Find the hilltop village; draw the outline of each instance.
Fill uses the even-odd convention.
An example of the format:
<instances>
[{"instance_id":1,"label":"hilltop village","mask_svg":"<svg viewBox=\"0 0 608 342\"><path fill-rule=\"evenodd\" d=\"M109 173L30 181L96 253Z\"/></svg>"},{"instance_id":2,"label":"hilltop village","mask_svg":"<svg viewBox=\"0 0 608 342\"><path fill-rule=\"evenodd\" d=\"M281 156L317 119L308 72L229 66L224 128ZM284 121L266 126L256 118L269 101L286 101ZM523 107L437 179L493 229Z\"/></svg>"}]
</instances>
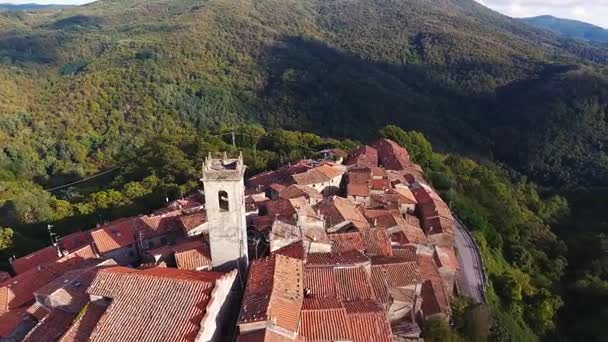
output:
<instances>
[{"instance_id":1,"label":"hilltop village","mask_svg":"<svg viewBox=\"0 0 608 342\"><path fill-rule=\"evenodd\" d=\"M208 155L202 167L203 190L149 214L119 219L93 229L64 236L53 245L11 261L12 273L0 273L0 335L3 341L296 341L407 341L424 338L423 323L430 318L450 319L450 302L460 293L455 279L460 267L454 249L455 221L447 205L426 181L421 167L411 162L407 149L390 140L382 139L348 153L338 149L323 150L319 160L303 160L246 179L242 156Z\"/></svg>"}]
</instances>

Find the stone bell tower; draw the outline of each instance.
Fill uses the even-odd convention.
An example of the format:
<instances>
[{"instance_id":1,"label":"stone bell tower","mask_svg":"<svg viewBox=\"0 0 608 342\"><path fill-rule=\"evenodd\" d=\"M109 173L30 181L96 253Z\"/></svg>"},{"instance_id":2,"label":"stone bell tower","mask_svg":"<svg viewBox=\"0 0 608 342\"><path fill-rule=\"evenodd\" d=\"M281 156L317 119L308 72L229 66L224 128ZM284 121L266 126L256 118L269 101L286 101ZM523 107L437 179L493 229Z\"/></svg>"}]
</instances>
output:
<instances>
[{"instance_id":1,"label":"stone bell tower","mask_svg":"<svg viewBox=\"0 0 608 342\"><path fill-rule=\"evenodd\" d=\"M248 258L244 185L244 175L246 167L243 163L242 153L235 159L228 159L225 152L222 159L212 158L211 154L205 159L202 169L202 179L204 186L205 202L208 220L210 250L214 270L226 271L238 268L241 274L246 274L248 263Z\"/></svg>"}]
</instances>

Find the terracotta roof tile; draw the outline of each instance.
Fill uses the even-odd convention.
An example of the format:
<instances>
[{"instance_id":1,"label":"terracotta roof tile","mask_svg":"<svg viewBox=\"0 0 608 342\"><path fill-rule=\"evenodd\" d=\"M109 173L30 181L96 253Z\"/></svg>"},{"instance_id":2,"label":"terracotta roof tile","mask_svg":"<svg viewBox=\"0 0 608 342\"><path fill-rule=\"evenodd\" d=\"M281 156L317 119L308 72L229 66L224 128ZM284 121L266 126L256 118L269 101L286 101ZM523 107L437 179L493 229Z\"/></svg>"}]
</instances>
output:
<instances>
[{"instance_id":1,"label":"terracotta roof tile","mask_svg":"<svg viewBox=\"0 0 608 342\"><path fill-rule=\"evenodd\" d=\"M276 170L273 170L261 173L249 178L248 183L251 187L261 190L265 190L272 184L292 184L293 181L291 175L304 172L315 166L312 160L301 160L296 163L284 166Z\"/></svg>"},{"instance_id":2,"label":"terracotta roof tile","mask_svg":"<svg viewBox=\"0 0 608 342\"><path fill-rule=\"evenodd\" d=\"M103 314L105 313L108 306L102 300L97 302L89 303L78 316L71 326L60 339L59 342L84 342L88 341L92 333Z\"/></svg>"},{"instance_id":3,"label":"terracotta roof tile","mask_svg":"<svg viewBox=\"0 0 608 342\"><path fill-rule=\"evenodd\" d=\"M392 341L392 335L391 326L386 313L382 307L375 301L357 301L353 302L344 303L347 314L347 318L352 332L353 342L366 342L370 341L379 342L388 342Z\"/></svg>"},{"instance_id":4,"label":"terracotta roof tile","mask_svg":"<svg viewBox=\"0 0 608 342\"><path fill-rule=\"evenodd\" d=\"M348 183L347 188L347 196L353 196L368 197L370 194L370 185L367 183Z\"/></svg>"},{"instance_id":5,"label":"terracotta roof tile","mask_svg":"<svg viewBox=\"0 0 608 342\"><path fill-rule=\"evenodd\" d=\"M390 237L385 229L381 228L376 228L361 232L366 248L365 254L370 255L379 255L392 256L392 250Z\"/></svg>"},{"instance_id":6,"label":"terracotta roof tile","mask_svg":"<svg viewBox=\"0 0 608 342\"><path fill-rule=\"evenodd\" d=\"M382 191L390 189L391 187L390 181L387 179L372 179L370 183L371 189L376 190L382 190Z\"/></svg>"},{"instance_id":7,"label":"terracotta roof tile","mask_svg":"<svg viewBox=\"0 0 608 342\"><path fill-rule=\"evenodd\" d=\"M137 230L137 222L140 218L124 218L112 222L91 232L92 238L99 252L102 254L131 245L136 242Z\"/></svg>"},{"instance_id":8,"label":"terracotta roof tile","mask_svg":"<svg viewBox=\"0 0 608 342\"><path fill-rule=\"evenodd\" d=\"M116 266L116 263L112 260L105 260L98 265L74 270L66 272L56 279L38 289L34 293L38 301L50 308L60 309L66 311L77 313L89 302L90 298L86 291L102 267Z\"/></svg>"},{"instance_id":9,"label":"terracotta roof tile","mask_svg":"<svg viewBox=\"0 0 608 342\"><path fill-rule=\"evenodd\" d=\"M350 340L352 337L349 324L346 317L346 310L340 304L340 307L323 309L307 309L302 309L299 329L298 333L307 341L327 341Z\"/></svg>"},{"instance_id":10,"label":"terracotta roof tile","mask_svg":"<svg viewBox=\"0 0 608 342\"><path fill-rule=\"evenodd\" d=\"M137 226L141 232L143 239L147 239L177 231L182 229L179 217L183 214L181 210L176 210L174 211L168 212L158 215L147 215L139 217L140 222Z\"/></svg>"},{"instance_id":11,"label":"terracotta roof tile","mask_svg":"<svg viewBox=\"0 0 608 342\"><path fill-rule=\"evenodd\" d=\"M279 196L284 199L296 198L300 197L304 197L308 199L312 198L313 199L322 199L323 197L319 192L309 186L303 185L294 184L287 187L280 192Z\"/></svg>"},{"instance_id":12,"label":"terracotta roof tile","mask_svg":"<svg viewBox=\"0 0 608 342\"><path fill-rule=\"evenodd\" d=\"M12 309L17 308L30 302L34 299L33 293L38 289L68 271L87 266L96 261L94 259L82 260L81 258L68 255L52 263L43 265L38 268L31 269L8 280L0 284L0 313L6 312Z\"/></svg>"},{"instance_id":13,"label":"terracotta roof tile","mask_svg":"<svg viewBox=\"0 0 608 342\"><path fill-rule=\"evenodd\" d=\"M399 195L402 199L403 203L416 204L417 202L416 198L412 192L408 187L402 186L398 186L396 187L391 189L391 192Z\"/></svg>"},{"instance_id":14,"label":"terracotta roof tile","mask_svg":"<svg viewBox=\"0 0 608 342\"><path fill-rule=\"evenodd\" d=\"M363 215L358 210L354 203L347 199L336 196L335 195L334 197L325 199L316 205L320 213L324 215L330 227L341 223L347 221L351 222L357 229L365 229L369 228L369 224Z\"/></svg>"},{"instance_id":15,"label":"terracotta roof tile","mask_svg":"<svg viewBox=\"0 0 608 342\"><path fill-rule=\"evenodd\" d=\"M333 242L332 247L332 252L336 253L340 253L355 250L361 252L365 250L365 244L362 237L361 233L357 232L348 233L330 234L329 237Z\"/></svg>"},{"instance_id":16,"label":"terracotta roof tile","mask_svg":"<svg viewBox=\"0 0 608 342\"><path fill-rule=\"evenodd\" d=\"M402 247L394 247L393 250L393 256L397 257L402 258L407 261L416 261L417 259L416 251L416 247L410 246L406 246Z\"/></svg>"},{"instance_id":17,"label":"terracotta roof tile","mask_svg":"<svg viewBox=\"0 0 608 342\"><path fill-rule=\"evenodd\" d=\"M63 249L69 252L73 252L73 251L81 248L91 244L92 240L91 236L89 231L85 231L81 232L77 232L64 236L60 238L60 244Z\"/></svg>"},{"instance_id":18,"label":"terracotta roof tile","mask_svg":"<svg viewBox=\"0 0 608 342\"><path fill-rule=\"evenodd\" d=\"M331 174L325 170L322 169L323 166L318 166L320 167L313 168L302 173L292 175L293 179L296 184L303 185L310 185L329 182L335 177L337 177L340 175L334 175L334 177L330 177Z\"/></svg>"},{"instance_id":19,"label":"terracotta roof tile","mask_svg":"<svg viewBox=\"0 0 608 342\"><path fill-rule=\"evenodd\" d=\"M26 310L27 313L31 315L37 320L39 321L43 319L49 312L46 308L39 303L38 302L34 302L33 304L29 306Z\"/></svg>"},{"instance_id":20,"label":"terracotta roof tile","mask_svg":"<svg viewBox=\"0 0 608 342\"><path fill-rule=\"evenodd\" d=\"M329 267L324 267L312 268L306 267L304 270L304 287L309 293L307 296L311 298L337 298L336 291L336 277L333 268Z\"/></svg>"},{"instance_id":21,"label":"terracotta roof tile","mask_svg":"<svg viewBox=\"0 0 608 342\"><path fill-rule=\"evenodd\" d=\"M12 267L16 274L20 274L25 272L36 267L59 259L60 257L55 246L49 246L42 249L36 251L25 256L15 259L12 264Z\"/></svg>"},{"instance_id":22,"label":"terracotta roof tile","mask_svg":"<svg viewBox=\"0 0 608 342\"><path fill-rule=\"evenodd\" d=\"M236 276L236 271L228 273L188 271L169 268L155 268L143 270L136 270L123 267L113 267L101 270L87 291L91 294L112 298L112 303L108 308L91 335L91 341L194 341L200 328L200 324L210 299L212 289L220 278L233 282Z\"/></svg>"},{"instance_id":23,"label":"terracotta roof tile","mask_svg":"<svg viewBox=\"0 0 608 342\"><path fill-rule=\"evenodd\" d=\"M336 277L337 291L338 296L344 301L362 300L375 299L371 285L369 276L363 267L349 267L345 268L339 267L341 268L335 268L334 271Z\"/></svg>"},{"instance_id":24,"label":"terracotta roof tile","mask_svg":"<svg viewBox=\"0 0 608 342\"><path fill-rule=\"evenodd\" d=\"M421 283L421 276L416 262L401 262L399 263L389 263L372 265L372 272L377 271L381 272L388 286L397 288L409 286Z\"/></svg>"},{"instance_id":25,"label":"terracotta roof tile","mask_svg":"<svg viewBox=\"0 0 608 342\"><path fill-rule=\"evenodd\" d=\"M193 270L211 270L212 264L209 246L207 245L191 248L185 249L179 248L175 253L175 258L178 269Z\"/></svg>"},{"instance_id":26,"label":"terracotta roof tile","mask_svg":"<svg viewBox=\"0 0 608 342\"><path fill-rule=\"evenodd\" d=\"M418 259L420 273L423 281L421 292L422 301L422 309L425 316L443 313L448 314L450 311L450 306L447 292L443 285L443 283L432 256L427 256L421 255Z\"/></svg>"},{"instance_id":27,"label":"terracotta roof tile","mask_svg":"<svg viewBox=\"0 0 608 342\"><path fill-rule=\"evenodd\" d=\"M255 260L250 267L248 281L238 322L239 325L254 322L273 320L276 325L284 329L296 332L303 295L303 276L302 261L280 255L275 255L267 258Z\"/></svg>"},{"instance_id":28,"label":"terracotta roof tile","mask_svg":"<svg viewBox=\"0 0 608 342\"><path fill-rule=\"evenodd\" d=\"M61 310L51 310L51 312L45 317L27 334L23 340L23 342L56 342L70 326L77 316L77 313L72 313Z\"/></svg>"},{"instance_id":29,"label":"terracotta roof tile","mask_svg":"<svg viewBox=\"0 0 608 342\"><path fill-rule=\"evenodd\" d=\"M305 252L303 244L301 240L300 241L293 243L278 249L272 252L273 255L281 255L292 258L303 260L305 257Z\"/></svg>"},{"instance_id":30,"label":"terracotta roof tile","mask_svg":"<svg viewBox=\"0 0 608 342\"><path fill-rule=\"evenodd\" d=\"M19 325L23 322L24 318L25 310L24 308L17 308L19 309L14 309L4 313L0 314L0 338L5 338L11 335Z\"/></svg>"},{"instance_id":31,"label":"terracotta roof tile","mask_svg":"<svg viewBox=\"0 0 608 342\"><path fill-rule=\"evenodd\" d=\"M379 164L383 166L384 168L394 170L402 170L412 166L413 163L411 161L407 149L401 146L395 142L389 139L381 139L377 141L372 145L377 151L378 153Z\"/></svg>"},{"instance_id":32,"label":"terracotta roof tile","mask_svg":"<svg viewBox=\"0 0 608 342\"><path fill-rule=\"evenodd\" d=\"M183 231L187 234L192 230L209 221L208 220L205 210L200 210L190 214L183 215L178 218L178 221L181 226Z\"/></svg>"},{"instance_id":33,"label":"terracotta roof tile","mask_svg":"<svg viewBox=\"0 0 608 342\"><path fill-rule=\"evenodd\" d=\"M5 281L11 278L11 276L8 272L4 271L0 271L0 283Z\"/></svg>"},{"instance_id":34,"label":"terracotta roof tile","mask_svg":"<svg viewBox=\"0 0 608 342\"><path fill-rule=\"evenodd\" d=\"M309 253L306 260L306 267L324 267L347 266L353 266L365 264L370 262L368 257L358 251L346 251L348 252L336 253Z\"/></svg>"},{"instance_id":35,"label":"terracotta roof tile","mask_svg":"<svg viewBox=\"0 0 608 342\"><path fill-rule=\"evenodd\" d=\"M375 149L367 145L363 145L350 154L346 161L345 160L345 165L359 165L371 167L372 166L378 166L378 151Z\"/></svg>"},{"instance_id":36,"label":"terracotta roof tile","mask_svg":"<svg viewBox=\"0 0 608 342\"><path fill-rule=\"evenodd\" d=\"M390 303L391 299L388 289L388 286L383 272L381 268L372 268L371 275L371 282L374 293L374 295L379 302L385 304Z\"/></svg>"}]
</instances>

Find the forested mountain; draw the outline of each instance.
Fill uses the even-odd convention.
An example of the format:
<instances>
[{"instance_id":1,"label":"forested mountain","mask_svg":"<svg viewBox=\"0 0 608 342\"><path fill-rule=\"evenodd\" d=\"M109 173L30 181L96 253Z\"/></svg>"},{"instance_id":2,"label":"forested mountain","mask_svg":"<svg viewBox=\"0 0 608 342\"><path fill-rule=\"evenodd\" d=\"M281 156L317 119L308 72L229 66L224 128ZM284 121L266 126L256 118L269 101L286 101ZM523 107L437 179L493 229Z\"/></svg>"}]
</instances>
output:
<instances>
[{"instance_id":1,"label":"forested mountain","mask_svg":"<svg viewBox=\"0 0 608 342\"><path fill-rule=\"evenodd\" d=\"M580 21L553 17L554 16L545 15L541 16L520 19L523 21L533 26L546 29L574 38L584 39L590 41L608 43L608 30L601 27Z\"/></svg>"},{"instance_id":2,"label":"forested mountain","mask_svg":"<svg viewBox=\"0 0 608 342\"><path fill-rule=\"evenodd\" d=\"M53 222L60 233L86 228L104 220L144 210L193 189L197 162L209 150L229 147L220 135L235 129L252 136L263 136L267 145L245 152L252 170L261 170L308 154L327 146L355 147L356 142L373 138L386 123L425 133L439 152L465 154L483 164L445 155L426 162L435 185L452 197L470 226L478 228L485 255L493 261L500 320L508 326L523 326L519 335L497 330L494 335L521 341L535 333L553 337L553 315L562 304L557 294L567 290L564 320L578 312L569 302L597 302L598 296L605 301L608 276L605 247L598 243L588 255L568 255L589 265L567 272L572 286L559 287L566 267L564 246L548 228L566 207L559 199L545 202L525 177L553 189L608 185L608 48L568 38L507 18L470 0L103 0L83 6L47 11L0 12L0 226L14 228L0 232L0 251L21 255L46 240L46 223ZM585 340L602 339L601 324L592 323L593 329L566 323L574 337L586 332ZM102 177L49 192L41 190L80 180L102 170L111 170ZM282 131L277 128L311 132L338 140ZM600 228L588 234L591 241L601 235ZM245 138L240 146L258 146ZM603 318L592 309L585 315ZM486 161L505 163L503 169Z\"/></svg>"},{"instance_id":3,"label":"forested mountain","mask_svg":"<svg viewBox=\"0 0 608 342\"><path fill-rule=\"evenodd\" d=\"M381 0L351 1L284 0L232 1L228 0L132 1L106 0L74 8L48 12L9 12L0 14L0 108L2 112L0 140L6 146L0 156L0 166L12 173L57 184L114 162L115 158L160 132L190 129L200 130L243 121L257 121L269 127L303 129L333 136L367 138L371 128L393 123L425 132L441 149L455 149L498 158L543 182L566 185L607 183L608 163L605 148L607 127L605 118L608 50L536 30L487 9L470 0L399 1ZM63 144L54 144L60 136Z\"/></svg>"}]
</instances>

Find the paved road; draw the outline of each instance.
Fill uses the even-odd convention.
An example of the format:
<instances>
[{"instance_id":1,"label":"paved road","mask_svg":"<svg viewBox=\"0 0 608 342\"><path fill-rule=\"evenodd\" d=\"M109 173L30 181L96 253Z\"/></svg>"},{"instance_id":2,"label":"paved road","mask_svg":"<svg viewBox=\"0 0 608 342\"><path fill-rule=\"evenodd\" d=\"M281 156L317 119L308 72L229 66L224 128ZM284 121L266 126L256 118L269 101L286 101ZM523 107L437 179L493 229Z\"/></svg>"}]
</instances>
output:
<instances>
[{"instance_id":1,"label":"paved road","mask_svg":"<svg viewBox=\"0 0 608 342\"><path fill-rule=\"evenodd\" d=\"M455 244L460 265L460 270L456 280L462 294L471 298L477 303L485 302L485 284L486 280L481 256L474 241L465 228L459 221L456 221L455 240Z\"/></svg>"}]
</instances>

